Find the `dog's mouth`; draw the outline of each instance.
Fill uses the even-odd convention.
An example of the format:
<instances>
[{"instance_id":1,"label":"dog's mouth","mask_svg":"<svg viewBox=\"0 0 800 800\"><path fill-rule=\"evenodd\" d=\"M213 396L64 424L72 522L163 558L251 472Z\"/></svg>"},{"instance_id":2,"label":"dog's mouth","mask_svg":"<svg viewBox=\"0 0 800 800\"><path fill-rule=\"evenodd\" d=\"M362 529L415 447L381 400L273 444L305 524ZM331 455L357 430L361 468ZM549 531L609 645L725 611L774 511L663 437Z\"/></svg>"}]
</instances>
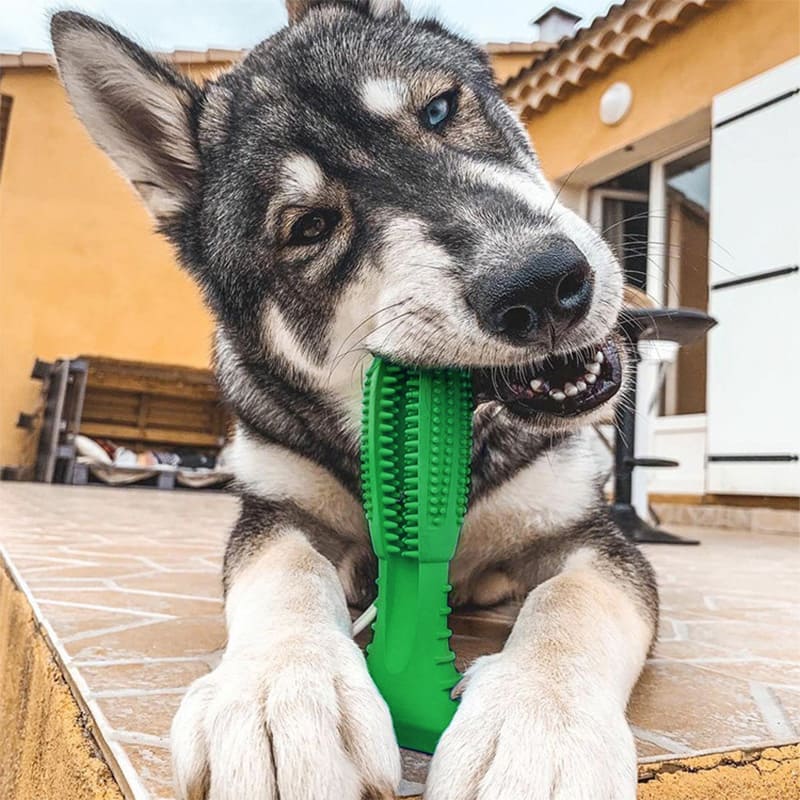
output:
<instances>
[{"instance_id":1,"label":"dog's mouth","mask_svg":"<svg viewBox=\"0 0 800 800\"><path fill-rule=\"evenodd\" d=\"M477 402L501 401L514 413L522 417L529 417L541 414L560 417L575 417L597 409L616 395L622 385L623 371L620 350L613 338L598 345L563 355L554 355L525 366L482 368L473 370L473 378Z\"/></svg>"}]
</instances>

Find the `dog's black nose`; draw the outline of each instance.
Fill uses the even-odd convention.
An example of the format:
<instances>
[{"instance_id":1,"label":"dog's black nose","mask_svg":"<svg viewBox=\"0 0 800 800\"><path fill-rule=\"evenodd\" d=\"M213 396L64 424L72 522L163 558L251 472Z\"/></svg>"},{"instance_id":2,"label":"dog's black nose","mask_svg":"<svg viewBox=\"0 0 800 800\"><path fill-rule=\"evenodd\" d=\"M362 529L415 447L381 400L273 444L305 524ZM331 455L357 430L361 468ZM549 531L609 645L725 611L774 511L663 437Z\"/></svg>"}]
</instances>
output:
<instances>
[{"instance_id":1,"label":"dog's black nose","mask_svg":"<svg viewBox=\"0 0 800 800\"><path fill-rule=\"evenodd\" d=\"M546 245L529 258L522 268L504 275L495 275L485 280L471 298L482 327L491 333L518 343L532 342L544 326L551 325L558 334L585 316L590 306L592 294L591 270L582 252L569 239L553 237L547 240Z\"/></svg>"}]
</instances>

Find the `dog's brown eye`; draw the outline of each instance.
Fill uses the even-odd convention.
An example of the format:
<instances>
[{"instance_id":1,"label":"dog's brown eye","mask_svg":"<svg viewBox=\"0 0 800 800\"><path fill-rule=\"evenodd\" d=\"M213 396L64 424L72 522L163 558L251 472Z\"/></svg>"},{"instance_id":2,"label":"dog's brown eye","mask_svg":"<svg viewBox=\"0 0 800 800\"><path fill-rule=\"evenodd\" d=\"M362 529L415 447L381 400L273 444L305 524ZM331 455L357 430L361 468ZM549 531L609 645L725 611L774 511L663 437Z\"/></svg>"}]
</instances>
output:
<instances>
[{"instance_id":1,"label":"dog's brown eye","mask_svg":"<svg viewBox=\"0 0 800 800\"><path fill-rule=\"evenodd\" d=\"M287 244L294 246L299 246L313 244L321 241L328 237L340 219L339 213L330 209L315 209L304 214L294 222L290 229Z\"/></svg>"}]
</instances>

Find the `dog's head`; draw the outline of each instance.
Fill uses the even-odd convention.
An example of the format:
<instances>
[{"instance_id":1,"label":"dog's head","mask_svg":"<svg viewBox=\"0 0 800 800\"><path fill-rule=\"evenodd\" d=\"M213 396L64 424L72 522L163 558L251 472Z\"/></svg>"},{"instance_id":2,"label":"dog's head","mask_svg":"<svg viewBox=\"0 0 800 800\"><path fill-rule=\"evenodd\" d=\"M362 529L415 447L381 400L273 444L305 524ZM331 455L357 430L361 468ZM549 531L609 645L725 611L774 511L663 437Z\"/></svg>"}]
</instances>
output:
<instances>
[{"instance_id":1,"label":"dog's head","mask_svg":"<svg viewBox=\"0 0 800 800\"><path fill-rule=\"evenodd\" d=\"M201 88L102 23L69 11L53 17L52 34L61 76L80 119L133 185L205 294L220 323L220 348L244 363L280 363L302 382L341 389L366 353L373 352L405 363L472 367L479 400L502 400L511 411L541 426L565 426L565 420L592 420L618 391L624 370L612 331L621 303L622 273L606 244L582 219L561 205L543 177L524 129L500 97L485 52L428 20L411 20L399 0L288 0L290 25L259 45L236 67Z\"/></svg>"}]
</instances>

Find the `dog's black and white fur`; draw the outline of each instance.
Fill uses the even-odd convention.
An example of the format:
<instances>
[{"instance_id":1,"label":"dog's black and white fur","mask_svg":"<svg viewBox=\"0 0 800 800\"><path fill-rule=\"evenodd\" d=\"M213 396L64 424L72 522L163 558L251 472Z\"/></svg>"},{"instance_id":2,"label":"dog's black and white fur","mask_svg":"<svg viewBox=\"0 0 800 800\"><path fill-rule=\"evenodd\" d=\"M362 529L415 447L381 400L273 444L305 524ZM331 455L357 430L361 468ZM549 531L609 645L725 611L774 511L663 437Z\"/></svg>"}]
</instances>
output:
<instances>
[{"instance_id":1,"label":"dog's black and white fur","mask_svg":"<svg viewBox=\"0 0 800 800\"><path fill-rule=\"evenodd\" d=\"M399 0L288 0L289 25L254 49L240 65L199 87L104 24L70 11L54 16L51 29L61 77L77 113L95 139L131 182L201 288L217 319L216 362L222 388L239 419L235 470L242 490L241 515L228 544L224 569L228 644L220 666L189 689L172 727L174 770L180 798L223 800L355 800L392 797L401 772L390 718L350 634L348 604L364 607L373 597L374 565L359 497L358 428L362 370L371 352L406 363L492 368L495 381L558 354L591 349L611 336L621 301L621 274L608 248L587 224L560 204L543 178L524 130L499 96L484 52L430 20L411 20ZM476 661L461 687L460 708L434 755L426 795L429 800L624 800L636 796L636 758L624 710L655 633L657 598L651 568L608 519L586 430L611 404L581 414L519 413L491 396L476 407L472 499L452 574L455 602L489 605L515 597L525 602L503 652ZM589 265L587 307L567 324L532 324L524 344L488 330L479 310L505 276L555 240L578 251Z\"/></svg>"}]
</instances>

